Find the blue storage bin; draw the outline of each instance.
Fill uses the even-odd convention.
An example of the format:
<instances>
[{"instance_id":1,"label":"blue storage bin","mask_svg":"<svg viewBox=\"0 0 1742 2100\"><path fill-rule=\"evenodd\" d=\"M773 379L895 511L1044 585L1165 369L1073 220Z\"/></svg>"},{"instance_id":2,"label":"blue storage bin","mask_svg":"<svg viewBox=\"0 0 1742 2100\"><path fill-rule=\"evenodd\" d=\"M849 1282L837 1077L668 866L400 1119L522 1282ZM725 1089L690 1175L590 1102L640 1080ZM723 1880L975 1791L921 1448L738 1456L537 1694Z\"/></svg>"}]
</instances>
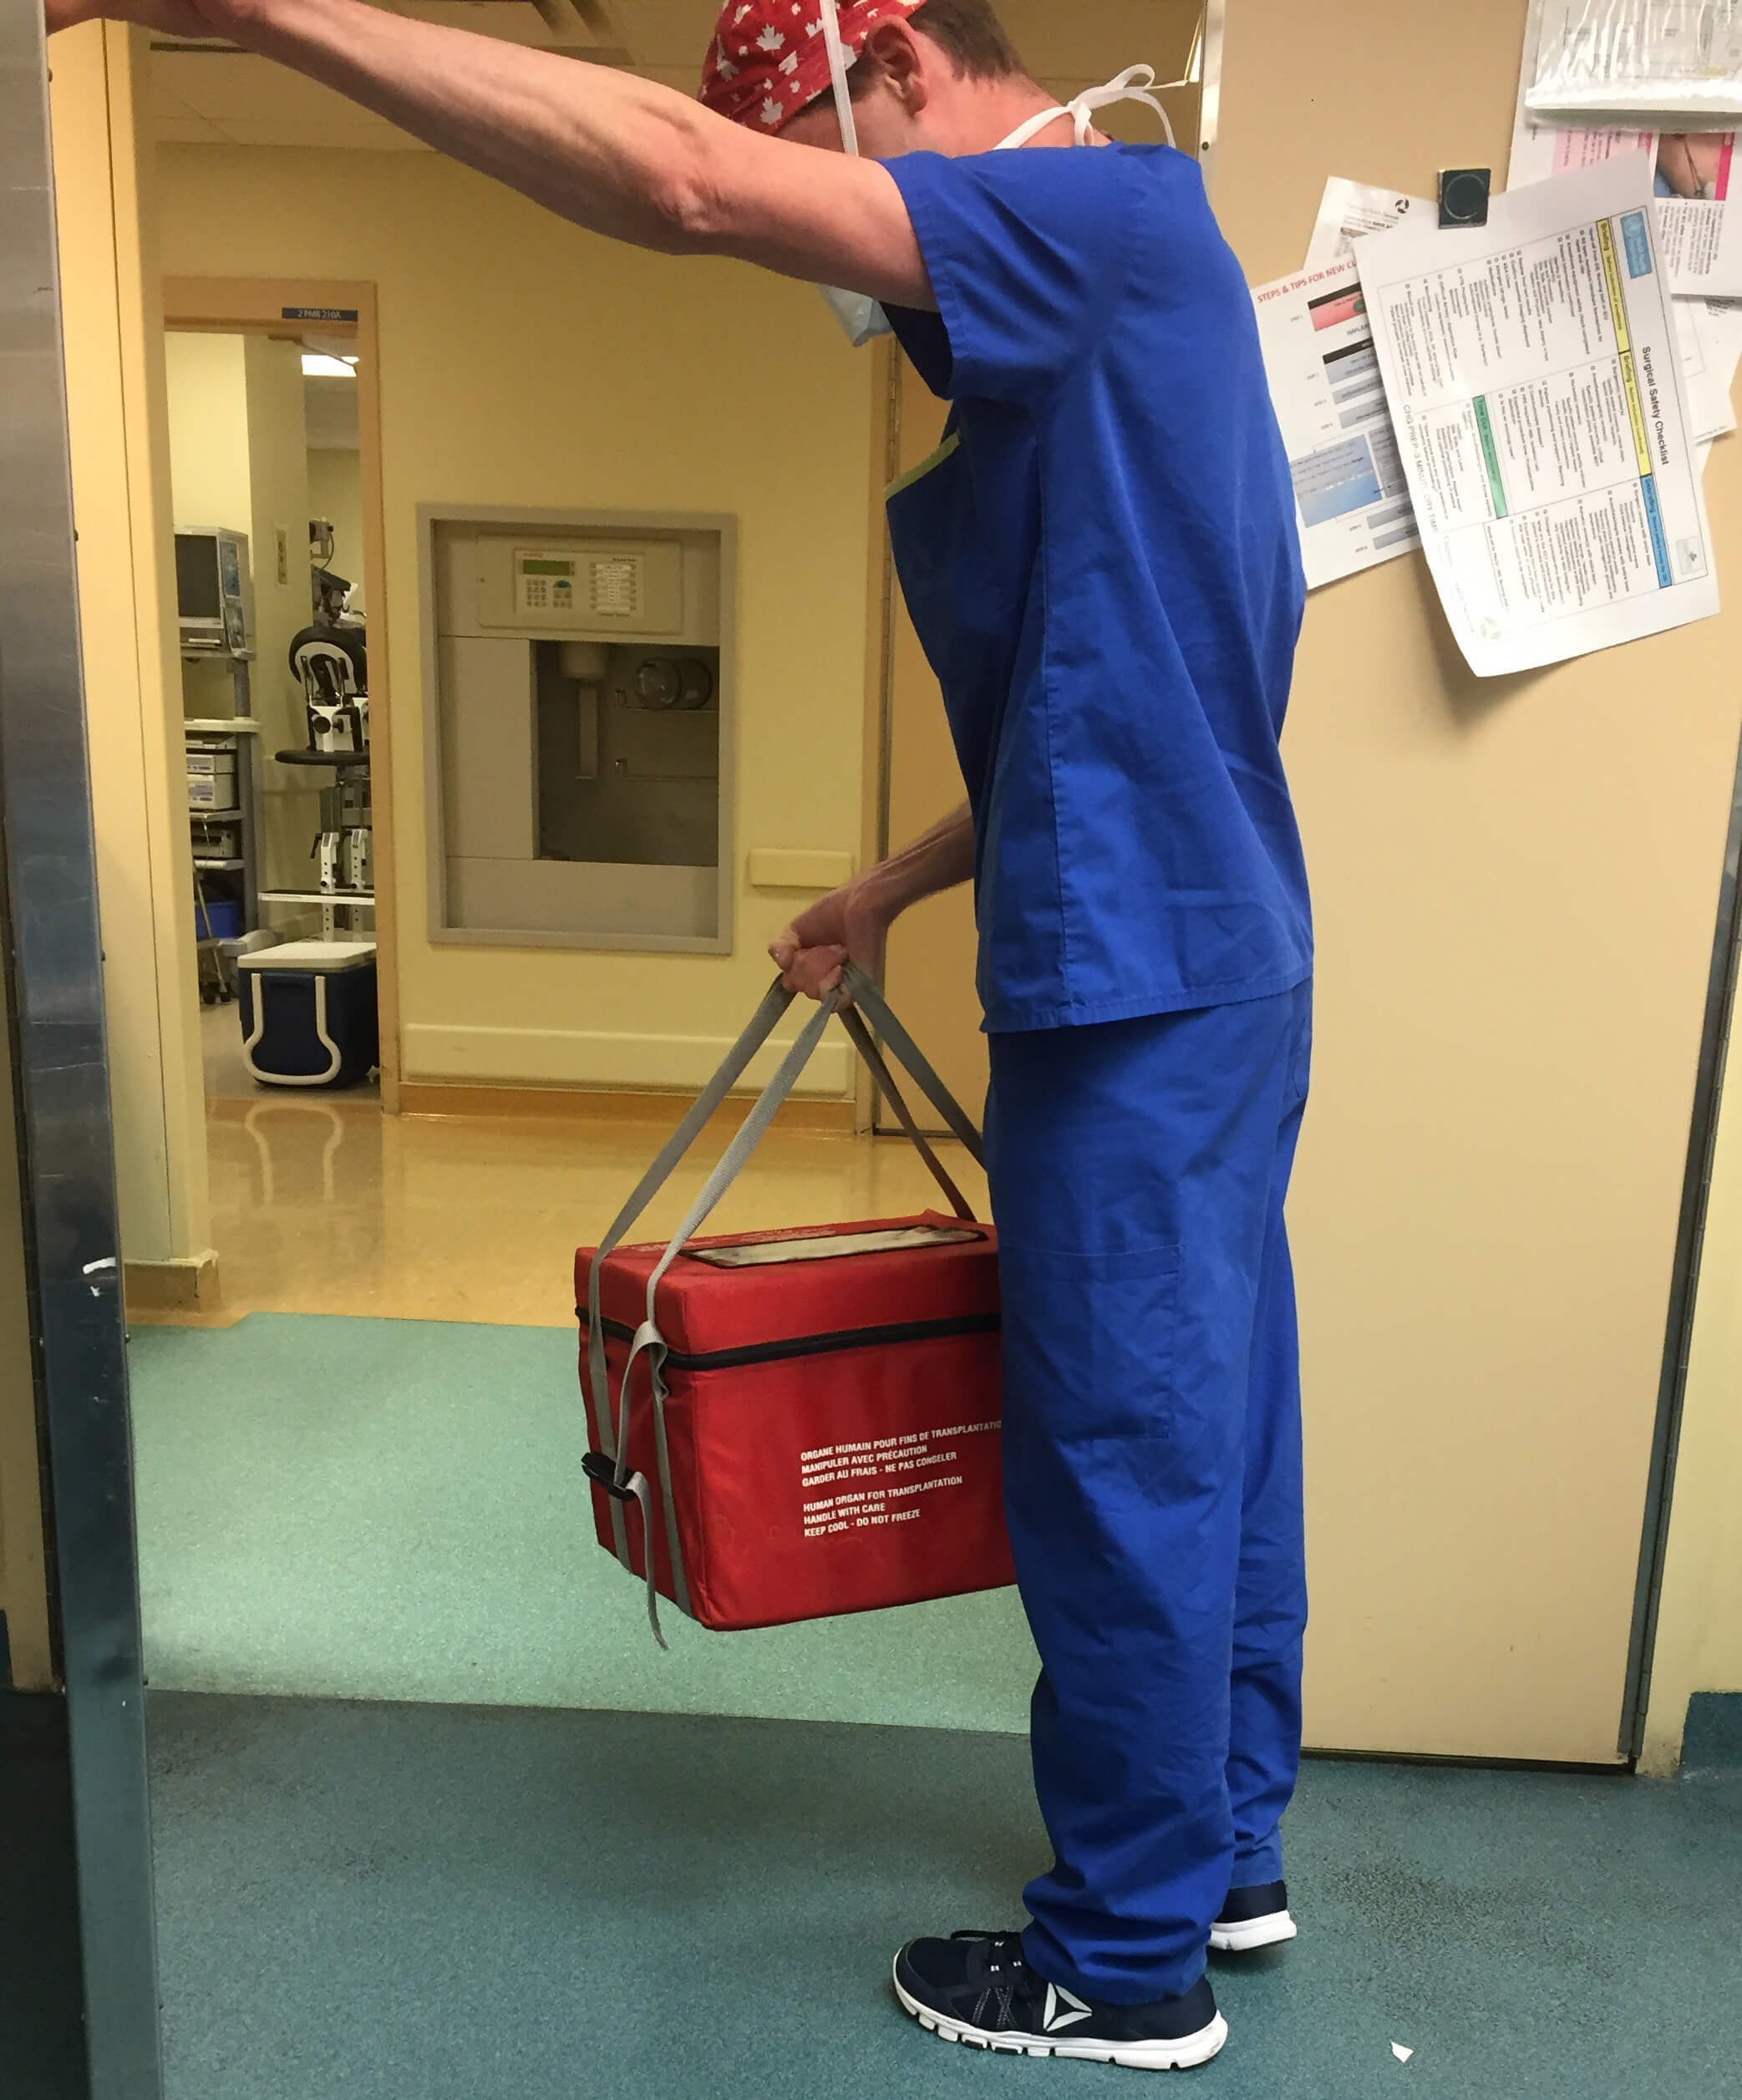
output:
<instances>
[{"instance_id":1,"label":"blue storage bin","mask_svg":"<svg viewBox=\"0 0 1742 2100\"><path fill-rule=\"evenodd\" d=\"M256 1080L264 1084L307 1088L349 1086L366 1079L378 1055L376 951L374 942L304 941L256 951L238 959L239 1006L245 1061Z\"/></svg>"},{"instance_id":2,"label":"blue storage bin","mask_svg":"<svg viewBox=\"0 0 1742 2100\"><path fill-rule=\"evenodd\" d=\"M239 938L242 932L242 907L239 901L232 900L215 900L202 901L196 900L195 908L196 939L213 938L226 940Z\"/></svg>"}]
</instances>

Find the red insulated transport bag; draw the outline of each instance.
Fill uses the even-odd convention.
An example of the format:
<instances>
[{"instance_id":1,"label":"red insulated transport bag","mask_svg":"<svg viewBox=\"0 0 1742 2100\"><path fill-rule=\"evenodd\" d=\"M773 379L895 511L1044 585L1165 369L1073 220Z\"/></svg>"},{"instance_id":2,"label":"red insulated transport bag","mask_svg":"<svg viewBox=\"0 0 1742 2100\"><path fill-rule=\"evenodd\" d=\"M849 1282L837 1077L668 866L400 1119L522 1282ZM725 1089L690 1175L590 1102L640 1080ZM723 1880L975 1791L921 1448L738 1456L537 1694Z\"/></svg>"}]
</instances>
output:
<instances>
[{"instance_id":1,"label":"red insulated transport bag","mask_svg":"<svg viewBox=\"0 0 1742 2100\"><path fill-rule=\"evenodd\" d=\"M760 1138L821 1036L836 1002L819 1007L668 1245L617 1245L790 1003L778 985L598 1248L581 1250L576 1266L594 1509L600 1542L648 1585L650 1616L658 1636L659 1595L710 1630L739 1630L885 1607L999 1586L1013 1580L1000 1487L999 1315L995 1234L978 1221L916 1127L861 1016L866 1013L952 1129L978 1155L978 1136L866 980L853 971L843 1022L945 1192L954 1212L704 1240L693 1237Z\"/></svg>"}]
</instances>

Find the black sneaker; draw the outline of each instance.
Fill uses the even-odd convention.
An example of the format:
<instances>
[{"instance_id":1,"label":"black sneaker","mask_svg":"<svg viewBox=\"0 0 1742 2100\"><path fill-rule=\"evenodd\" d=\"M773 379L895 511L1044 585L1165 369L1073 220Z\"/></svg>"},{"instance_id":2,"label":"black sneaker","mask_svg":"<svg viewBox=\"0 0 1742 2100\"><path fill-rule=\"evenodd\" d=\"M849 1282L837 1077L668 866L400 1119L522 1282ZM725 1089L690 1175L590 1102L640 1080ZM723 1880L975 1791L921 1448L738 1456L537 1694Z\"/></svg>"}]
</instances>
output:
<instances>
[{"instance_id":1,"label":"black sneaker","mask_svg":"<svg viewBox=\"0 0 1742 2100\"><path fill-rule=\"evenodd\" d=\"M1084 1999L1042 1978L1028 1965L1018 1934L957 1933L951 1940L922 1939L910 1942L895 1958L893 1985L902 2005L923 2026L946 2040L1000 2052L1083 2059L1150 2070L1182 2069L1207 2062L1222 2048L1228 2034L1206 1978L1183 1995L1135 2006L1117 2006Z\"/></svg>"},{"instance_id":2,"label":"black sneaker","mask_svg":"<svg viewBox=\"0 0 1742 2100\"><path fill-rule=\"evenodd\" d=\"M1281 1944L1297 1937L1298 1925L1289 1912L1286 1884L1281 1881L1232 1891L1211 1928L1210 1945L1217 1951L1241 1953Z\"/></svg>"}]
</instances>

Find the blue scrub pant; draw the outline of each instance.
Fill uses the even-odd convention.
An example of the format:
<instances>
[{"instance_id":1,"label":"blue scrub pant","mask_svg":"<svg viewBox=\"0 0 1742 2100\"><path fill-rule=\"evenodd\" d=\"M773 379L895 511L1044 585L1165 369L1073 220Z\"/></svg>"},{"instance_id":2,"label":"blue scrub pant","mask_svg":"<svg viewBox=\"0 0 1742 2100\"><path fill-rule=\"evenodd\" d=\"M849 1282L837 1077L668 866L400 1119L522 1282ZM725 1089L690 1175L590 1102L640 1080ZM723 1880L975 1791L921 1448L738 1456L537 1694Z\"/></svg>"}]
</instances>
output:
<instances>
[{"instance_id":1,"label":"blue scrub pant","mask_svg":"<svg viewBox=\"0 0 1742 2100\"><path fill-rule=\"evenodd\" d=\"M1003 1291L1004 1489L1018 1583L1043 1667L1032 1705L1033 1769L1056 1863L1028 1888L1028 1959L1041 1976L1089 1997L1130 2005L1188 1991L1205 1971L1209 1928L1230 1890L1281 1878L1280 1822L1298 1777L1305 1588L1297 1330L1283 1206L1308 1081L1311 986L1278 996L1130 1022L993 1036L987 1143Z\"/></svg>"}]
</instances>

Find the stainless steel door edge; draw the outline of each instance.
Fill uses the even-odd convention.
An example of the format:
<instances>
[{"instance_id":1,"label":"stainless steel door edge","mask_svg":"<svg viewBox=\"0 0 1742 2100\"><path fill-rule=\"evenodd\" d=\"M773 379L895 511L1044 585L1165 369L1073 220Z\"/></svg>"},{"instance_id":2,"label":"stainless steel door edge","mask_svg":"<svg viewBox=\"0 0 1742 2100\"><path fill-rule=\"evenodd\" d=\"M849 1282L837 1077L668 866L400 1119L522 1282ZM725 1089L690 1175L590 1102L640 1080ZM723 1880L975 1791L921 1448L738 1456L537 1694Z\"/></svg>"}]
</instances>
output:
<instances>
[{"instance_id":1,"label":"stainless steel door edge","mask_svg":"<svg viewBox=\"0 0 1742 2100\"><path fill-rule=\"evenodd\" d=\"M95 2100L159 2100L162 2092L129 1416L91 813L87 769L45 65L40 8L28 1L0 8L0 833L3 834L9 1007L38 1390L50 1489L59 1639L70 1740L90 2091Z\"/></svg>"}]
</instances>

